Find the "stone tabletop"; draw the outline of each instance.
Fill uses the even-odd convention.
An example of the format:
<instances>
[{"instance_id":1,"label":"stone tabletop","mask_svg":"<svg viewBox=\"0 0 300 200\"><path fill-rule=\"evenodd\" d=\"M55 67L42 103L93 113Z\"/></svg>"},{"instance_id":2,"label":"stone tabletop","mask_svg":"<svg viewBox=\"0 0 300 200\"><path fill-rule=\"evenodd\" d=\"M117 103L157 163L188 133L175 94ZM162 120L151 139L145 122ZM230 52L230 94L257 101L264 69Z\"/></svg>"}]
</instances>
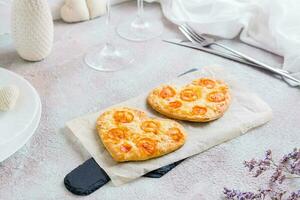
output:
<instances>
[{"instance_id":1,"label":"stone tabletop","mask_svg":"<svg viewBox=\"0 0 300 200\"><path fill-rule=\"evenodd\" d=\"M0 163L0 200L33 200L45 199L50 200L89 199L94 200L113 199L141 199L146 200L161 199L206 199L210 200L221 199L223 187L253 190L264 184L264 180L251 178L242 164L243 160L247 160L253 157L262 157L266 149L272 149L275 155L281 156L296 147L300 147L300 93L299 89L289 87L286 83L263 71L202 52L162 42L161 38L181 37L175 26L165 19L162 15L158 4L146 4L145 11L148 16L163 21L165 28L163 35L159 38L141 43L130 42L120 38L111 30L111 34L116 44L125 46L131 50L135 60L135 66L117 72L109 73L98 72L84 65L83 56L88 49L104 41L105 20L103 17L91 21L74 24L66 24L60 21L55 22L55 36L53 50L50 56L40 62L27 62L19 58L12 45L1 47L0 52L0 65L23 76L37 89L42 101L42 118L38 129L29 142L15 154L6 160ZM166 81L191 68L204 66L207 65L217 65L222 66L236 77L243 85L259 95L273 110L273 119L267 124L251 131L247 134L188 159L162 178L158 179L141 178L133 182L116 188L110 183L88 196L84 197L77 197L66 190L63 184L63 179L66 174L90 157L83 147L65 128L66 121L84 114L96 111L136 96ZM276 66L280 65L282 58L236 42L227 42L233 47ZM114 26L131 17L135 14L136 8L135 2L128 2L112 7L112 22ZM291 182L288 187L295 188L299 182Z\"/></svg>"}]
</instances>

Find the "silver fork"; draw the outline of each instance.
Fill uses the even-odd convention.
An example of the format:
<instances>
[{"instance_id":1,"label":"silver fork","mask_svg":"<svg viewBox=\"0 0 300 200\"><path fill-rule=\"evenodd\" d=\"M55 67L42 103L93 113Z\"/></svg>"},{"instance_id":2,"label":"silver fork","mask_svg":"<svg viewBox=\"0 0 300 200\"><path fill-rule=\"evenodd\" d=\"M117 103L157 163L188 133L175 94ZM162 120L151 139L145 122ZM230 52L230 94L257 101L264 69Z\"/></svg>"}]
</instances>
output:
<instances>
[{"instance_id":1,"label":"silver fork","mask_svg":"<svg viewBox=\"0 0 300 200\"><path fill-rule=\"evenodd\" d=\"M192 28L185 24L183 24L178 27L181 32L193 43L197 43L204 47L206 47L214 44L220 47L225 49L230 52L235 56L241 58L245 60L253 63L259 66L272 72L280 75L297 83L298 84L300 84L300 80L297 79L291 76L287 71L275 68L268 65L256 59L246 55L233 49L222 44L216 42L213 38L209 38L205 36L197 34Z\"/></svg>"},{"instance_id":2,"label":"silver fork","mask_svg":"<svg viewBox=\"0 0 300 200\"><path fill-rule=\"evenodd\" d=\"M206 37L195 32L190 26L186 24L183 24L178 27L180 30L191 42L200 44L203 47L207 47L211 45L215 45L220 47L232 53L231 54L231 55L247 61L250 62L251 62L251 61L245 58L246 55L242 54L242 53L232 49L229 47L220 43L216 42L216 40L212 38ZM288 72L288 71L276 68L273 68L288 74L291 72ZM260 65L255 62L253 62L257 67L261 67Z\"/></svg>"}]
</instances>

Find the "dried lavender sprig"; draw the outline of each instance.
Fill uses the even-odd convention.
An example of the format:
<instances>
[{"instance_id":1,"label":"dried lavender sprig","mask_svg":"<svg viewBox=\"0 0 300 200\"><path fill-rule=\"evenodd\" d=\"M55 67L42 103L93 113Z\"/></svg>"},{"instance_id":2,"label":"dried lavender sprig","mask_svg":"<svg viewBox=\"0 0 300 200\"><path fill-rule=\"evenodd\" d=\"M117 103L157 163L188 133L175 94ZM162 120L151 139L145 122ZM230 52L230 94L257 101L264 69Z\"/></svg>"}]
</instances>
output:
<instances>
[{"instance_id":1,"label":"dried lavender sprig","mask_svg":"<svg viewBox=\"0 0 300 200\"><path fill-rule=\"evenodd\" d=\"M284 166L288 172L294 175L300 175L300 149L294 148L293 151L283 156L284 157L280 160L280 164Z\"/></svg>"},{"instance_id":2,"label":"dried lavender sprig","mask_svg":"<svg viewBox=\"0 0 300 200\"><path fill-rule=\"evenodd\" d=\"M272 160L272 154L271 150L267 150L265 154L265 158L261 160L258 160L252 159L249 161L244 161L244 166L248 168L249 172L254 171L255 171L253 176L256 177L257 177L263 173L264 172L271 168Z\"/></svg>"},{"instance_id":3,"label":"dried lavender sprig","mask_svg":"<svg viewBox=\"0 0 300 200\"><path fill-rule=\"evenodd\" d=\"M257 193L249 192L242 192L238 190L231 190L227 188L224 188L223 194L224 193L226 199L231 200L258 200L262 199L262 194L261 192Z\"/></svg>"},{"instance_id":4,"label":"dried lavender sprig","mask_svg":"<svg viewBox=\"0 0 300 200\"><path fill-rule=\"evenodd\" d=\"M278 182L280 184L282 184L285 179L286 179L286 175L285 175L280 167L278 167L272 175L270 179L270 183L272 183L270 184Z\"/></svg>"},{"instance_id":5,"label":"dried lavender sprig","mask_svg":"<svg viewBox=\"0 0 300 200\"><path fill-rule=\"evenodd\" d=\"M244 167L248 168L249 172L254 172L252 176L257 177L264 172L271 169L274 171L269 181L269 189L263 190L259 189L256 193L250 192L242 192L238 190L230 190L225 187L223 192L226 199L233 200L264 200L268 196L272 200L281 200L287 192L279 188L275 188L276 184L277 183L281 184L285 179L290 178L300 178L300 149L294 148L294 150L288 154L283 156L278 164L275 163L272 158L272 154L271 150L266 151L265 158L261 160L252 159L249 161L244 161ZM296 192L292 192L285 200L300 200L300 189Z\"/></svg>"},{"instance_id":6,"label":"dried lavender sprig","mask_svg":"<svg viewBox=\"0 0 300 200\"><path fill-rule=\"evenodd\" d=\"M300 190L296 191L298 192L293 192L289 195L291 196L288 196L287 200L299 200L300 198Z\"/></svg>"},{"instance_id":7,"label":"dried lavender sprig","mask_svg":"<svg viewBox=\"0 0 300 200\"><path fill-rule=\"evenodd\" d=\"M277 191L270 189L263 190L259 190L256 192L244 192L237 190L233 189L231 190L225 187L223 192L225 196L225 199L230 200L265 200L267 196L269 198L267 199L276 200L283 200L284 196L287 192L288 191L280 190L280 189ZM300 200L300 190L291 193L285 200Z\"/></svg>"},{"instance_id":8,"label":"dried lavender sprig","mask_svg":"<svg viewBox=\"0 0 300 200\"><path fill-rule=\"evenodd\" d=\"M233 189L231 190L225 187L223 192L225 196L225 199L230 200L263 200L269 195L270 198L274 196L275 195L279 196L280 194L275 193L271 190L269 189L261 190L261 189L255 192L244 192L237 190ZM272 194L271 194L272 192L274 193Z\"/></svg>"},{"instance_id":9,"label":"dried lavender sprig","mask_svg":"<svg viewBox=\"0 0 300 200\"><path fill-rule=\"evenodd\" d=\"M273 182L277 180L281 184L286 177L291 178L291 176L297 178L300 173L300 149L298 150L295 148L292 152L288 154L283 156L283 157L278 164L275 163L272 158L272 154L271 150L267 150L265 154L265 158L260 160L251 159L250 161L244 161L244 165L251 173L253 170L253 176L256 177L260 176L263 173L268 170L272 168L274 168L277 173L274 173L272 178ZM287 174L283 174L284 171Z\"/></svg>"}]
</instances>

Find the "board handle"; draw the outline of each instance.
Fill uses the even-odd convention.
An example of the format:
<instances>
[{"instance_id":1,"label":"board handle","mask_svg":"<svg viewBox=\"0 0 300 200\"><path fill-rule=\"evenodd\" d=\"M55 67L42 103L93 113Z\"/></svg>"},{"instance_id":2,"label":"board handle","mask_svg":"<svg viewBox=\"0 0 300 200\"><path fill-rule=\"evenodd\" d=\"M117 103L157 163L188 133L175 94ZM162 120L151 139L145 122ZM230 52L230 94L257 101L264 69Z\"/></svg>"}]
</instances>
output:
<instances>
[{"instance_id":1,"label":"board handle","mask_svg":"<svg viewBox=\"0 0 300 200\"><path fill-rule=\"evenodd\" d=\"M80 165L65 176L64 181L65 186L71 193L84 196L92 193L110 181L109 177L106 173L97 163L92 157ZM159 178L163 176L174 168L184 160L181 160L152 171L144 175L144 177L155 178Z\"/></svg>"}]
</instances>

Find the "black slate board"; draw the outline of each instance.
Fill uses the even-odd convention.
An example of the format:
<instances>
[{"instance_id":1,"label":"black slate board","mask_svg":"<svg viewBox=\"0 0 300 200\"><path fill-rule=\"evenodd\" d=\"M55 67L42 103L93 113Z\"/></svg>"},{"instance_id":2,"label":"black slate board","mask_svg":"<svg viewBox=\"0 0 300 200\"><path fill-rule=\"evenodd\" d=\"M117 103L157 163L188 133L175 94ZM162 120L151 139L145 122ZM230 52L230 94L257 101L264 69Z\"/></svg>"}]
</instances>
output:
<instances>
[{"instance_id":1,"label":"black slate board","mask_svg":"<svg viewBox=\"0 0 300 200\"><path fill-rule=\"evenodd\" d=\"M111 180L110 179L109 177L105 172L96 162L93 158L90 158L81 165L80 165L65 176L64 181L65 186L68 190L74 194L79 195L88 195L90 194L104 185ZM167 173L184 160L182 160L160 168L150 172L144 175L144 177L155 178L159 178L166 174Z\"/></svg>"},{"instance_id":2,"label":"black slate board","mask_svg":"<svg viewBox=\"0 0 300 200\"><path fill-rule=\"evenodd\" d=\"M90 158L81 165L80 165L65 176L64 181L65 186L68 190L74 194L79 195L86 195L90 194L105 184L110 181L110 179L103 169L97 164L93 158Z\"/></svg>"}]
</instances>

